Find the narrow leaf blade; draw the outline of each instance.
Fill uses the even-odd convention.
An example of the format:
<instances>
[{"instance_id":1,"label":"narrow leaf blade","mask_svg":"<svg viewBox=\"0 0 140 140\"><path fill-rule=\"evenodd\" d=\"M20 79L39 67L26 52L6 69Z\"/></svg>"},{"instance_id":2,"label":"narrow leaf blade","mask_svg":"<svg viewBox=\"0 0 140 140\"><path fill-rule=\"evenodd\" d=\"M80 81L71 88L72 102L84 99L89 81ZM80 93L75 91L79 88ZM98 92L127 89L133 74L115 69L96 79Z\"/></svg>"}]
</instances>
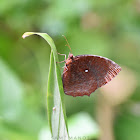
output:
<instances>
[{"instance_id":1,"label":"narrow leaf blade","mask_svg":"<svg viewBox=\"0 0 140 140\"><path fill-rule=\"evenodd\" d=\"M52 39L48 34L44 33L39 33L29 32L25 32L22 37L24 38L34 34L38 35L44 38L48 43L51 47L50 67L49 74L48 82L47 95L47 106L48 118L52 135L52 138L55 139L60 140L58 139L64 140L68 140L69 138L68 134L68 130L66 120L66 114L64 104L64 94L63 87L60 70L59 64L56 62L59 62L56 48L54 43Z\"/></svg>"}]
</instances>

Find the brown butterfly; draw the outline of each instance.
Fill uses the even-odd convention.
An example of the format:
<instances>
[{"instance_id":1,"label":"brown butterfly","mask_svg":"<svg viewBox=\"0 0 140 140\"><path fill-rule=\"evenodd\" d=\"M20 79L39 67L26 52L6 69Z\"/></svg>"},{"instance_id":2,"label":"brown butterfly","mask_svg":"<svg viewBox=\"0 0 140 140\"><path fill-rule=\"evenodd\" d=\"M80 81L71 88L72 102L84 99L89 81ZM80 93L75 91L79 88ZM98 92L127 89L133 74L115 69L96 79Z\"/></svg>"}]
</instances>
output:
<instances>
[{"instance_id":1,"label":"brown butterfly","mask_svg":"<svg viewBox=\"0 0 140 140\"><path fill-rule=\"evenodd\" d=\"M70 52L69 55L67 59L65 61L65 65L63 73L62 82L63 80L63 86L65 94L75 97L78 96L82 96L86 95L90 96L90 94L100 87L104 85L110 81L121 71L121 67L113 61L107 58L101 56L91 55L83 55L73 56L72 52L71 54ZM68 43L69 49L70 47Z\"/></svg>"}]
</instances>

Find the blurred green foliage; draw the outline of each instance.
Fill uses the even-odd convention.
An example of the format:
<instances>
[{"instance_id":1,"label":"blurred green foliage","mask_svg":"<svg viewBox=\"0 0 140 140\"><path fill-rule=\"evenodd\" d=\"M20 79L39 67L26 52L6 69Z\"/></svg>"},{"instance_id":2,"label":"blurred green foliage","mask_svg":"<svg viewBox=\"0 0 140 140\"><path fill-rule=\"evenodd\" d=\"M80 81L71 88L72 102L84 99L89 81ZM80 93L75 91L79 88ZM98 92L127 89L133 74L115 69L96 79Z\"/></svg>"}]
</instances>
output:
<instances>
[{"instance_id":1,"label":"blurred green foliage","mask_svg":"<svg viewBox=\"0 0 140 140\"><path fill-rule=\"evenodd\" d=\"M70 50L64 45L66 44L65 39L61 36L64 34L67 38L72 49L73 55L90 54L100 55L111 59L120 65L131 69L137 80L137 86L130 97L117 108L119 108L114 121L114 135L117 140L140 140L140 135L139 131L140 125L140 0L94 0L57 0L59 1L49 0L15 0L9 1L1 0L0 3L0 140L44 140L45 138L41 135L43 130L48 127L46 109L46 88L48 76L49 64L50 48L43 39L36 36L22 40L21 36L25 31L46 32L54 39L58 52L68 54ZM91 116L96 119L97 96L98 90L89 97L79 97L75 98L65 95L66 107L68 119L73 114L85 111ZM60 61L64 60L64 56L60 56ZM125 88L130 81L127 81ZM64 64L60 65L63 67Z\"/></svg>"}]
</instances>

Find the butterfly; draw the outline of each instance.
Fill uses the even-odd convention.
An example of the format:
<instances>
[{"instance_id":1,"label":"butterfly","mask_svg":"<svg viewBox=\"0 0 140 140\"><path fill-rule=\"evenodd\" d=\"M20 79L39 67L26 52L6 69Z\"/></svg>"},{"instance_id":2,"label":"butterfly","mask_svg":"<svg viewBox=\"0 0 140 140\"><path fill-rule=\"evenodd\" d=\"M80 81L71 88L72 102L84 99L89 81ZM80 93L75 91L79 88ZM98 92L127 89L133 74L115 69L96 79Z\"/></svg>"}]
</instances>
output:
<instances>
[{"instance_id":1,"label":"butterfly","mask_svg":"<svg viewBox=\"0 0 140 140\"><path fill-rule=\"evenodd\" d=\"M78 96L82 96L86 95L90 96L90 94L100 87L101 87L106 84L110 81L121 71L121 67L113 61L107 58L101 56L93 55L81 55L75 56L71 53L69 53L69 55L67 59L65 61L65 65L62 77L64 91L66 95L69 95L74 97ZM71 51L71 49L69 45L68 43L68 45Z\"/></svg>"}]
</instances>

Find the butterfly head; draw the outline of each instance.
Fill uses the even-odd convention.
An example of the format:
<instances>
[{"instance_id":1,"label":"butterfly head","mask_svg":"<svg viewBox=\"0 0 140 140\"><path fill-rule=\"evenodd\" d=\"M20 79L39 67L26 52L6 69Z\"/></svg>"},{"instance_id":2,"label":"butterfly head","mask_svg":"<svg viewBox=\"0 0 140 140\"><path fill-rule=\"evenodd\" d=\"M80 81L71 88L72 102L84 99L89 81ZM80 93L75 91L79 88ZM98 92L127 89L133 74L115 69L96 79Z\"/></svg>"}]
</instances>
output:
<instances>
[{"instance_id":1,"label":"butterfly head","mask_svg":"<svg viewBox=\"0 0 140 140\"><path fill-rule=\"evenodd\" d=\"M74 57L72 53L69 53L69 54L68 58L73 60L73 56Z\"/></svg>"},{"instance_id":2,"label":"butterfly head","mask_svg":"<svg viewBox=\"0 0 140 140\"><path fill-rule=\"evenodd\" d=\"M66 61L66 66L71 63L72 63L72 62L74 58L73 54L71 53L70 52Z\"/></svg>"}]
</instances>

